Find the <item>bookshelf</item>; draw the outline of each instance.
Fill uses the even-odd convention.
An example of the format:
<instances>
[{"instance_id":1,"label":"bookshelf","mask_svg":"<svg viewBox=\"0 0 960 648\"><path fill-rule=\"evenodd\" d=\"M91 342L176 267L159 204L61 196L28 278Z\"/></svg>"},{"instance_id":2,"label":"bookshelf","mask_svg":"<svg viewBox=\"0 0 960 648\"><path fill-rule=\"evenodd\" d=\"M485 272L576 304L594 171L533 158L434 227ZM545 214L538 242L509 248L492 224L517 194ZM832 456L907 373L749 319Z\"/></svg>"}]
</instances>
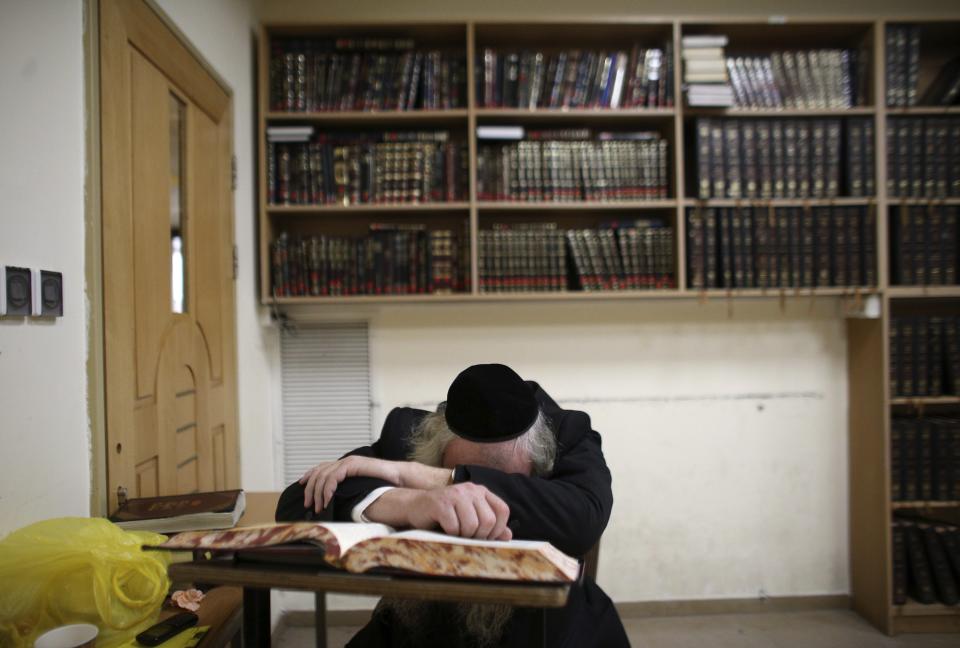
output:
<instances>
[{"instance_id":1,"label":"bookshelf","mask_svg":"<svg viewBox=\"0 0 960 648\"><path fill-rule=\"evenodd\" d=\"M892 501L889 440L894 412L960 412L960 395L896 397L889 385L891 312L953 312L960 303L960 285L896 285L893 263L896 235L890 222L895 208L960 206L960 196L898 197L886 189L890 171L886 141L892 118L960 118L960 106L888 105L887 26L905 24L917 26L921 43L915 93L921 98L934 81L939 68L960 53L960 14L935 18L887 17L646 17L577 19L271 24L260 28L258 71L258 163L259 295L262 303L290 309L360 308L386 304L443 304L557 301L715 299L837 299L856 309L867 296L879 300L879 318L847 318L850 467L850 558L852 603L855 610L886 634L920 631L960 631L960 607L893 603L892 520L894 511L960 510L960 502ZM313 126L317 131L336 133L443 129L466 144L468 189L455 201L390 204L270 204L265 144L268 126ZM689 282L687 217L693 210L747 208L765 212L778 209L861 208L874 215L874 284L727 288L692 288ZM872 125L874 194L865 196L754 198L696 198L693 124L700 118L731 120L866 120ZM616 132L653 131L667 141L667 196L644 200L559 202L479 199L477 126L518 125L530 130L581 129ZM285 111L271 105L270 64L273 44L284 39L359 38L367 36L414 40L417 48L442 50L466 60L462 104L446 109ZM494 226L555 223L558 228L594 228L608 221L639 217L660 219L672 232L673 285L650 289L536 292L481 292L479 241ZM461 238L462 287L448 294L273 296L271 288L271 244L282 231L294 236L318 235L362 237L373 223L398 225L420 223L428 230L456 230ZM483 50L541 50L551 55L566 49L630 49L634 43L664 48L668 42L674 101L666 106L605 108L491 107L479 96L474 61ZM847 108L690 108L682 99L682 36L724 33L729 56L757 56L776 51L844 48L858 53L863 86L862 102Z\"/></svg>"}]
</instances>

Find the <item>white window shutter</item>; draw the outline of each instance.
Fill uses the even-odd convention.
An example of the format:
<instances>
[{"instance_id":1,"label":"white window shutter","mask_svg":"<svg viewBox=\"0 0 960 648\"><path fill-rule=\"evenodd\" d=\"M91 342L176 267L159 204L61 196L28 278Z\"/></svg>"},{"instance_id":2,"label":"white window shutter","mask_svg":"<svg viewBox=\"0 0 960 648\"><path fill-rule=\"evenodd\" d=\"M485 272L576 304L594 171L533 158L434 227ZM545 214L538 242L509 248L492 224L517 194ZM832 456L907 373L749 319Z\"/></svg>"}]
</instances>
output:
<instances>
[{"instance_id":1,"label":"white window shutter","mask_svg":"<svg viewBox=\"0 0 960 648\"><path fill-rule=\"evenodd\" d=\"M283 332L281 339L283 434L284 440L284 469L285 483L292 483L308 469L318 463L332 460L357 447L369 444L371 437L371 409L367 323L329 325L301 325L295 330Z\"/></svg>"}]
</instances>

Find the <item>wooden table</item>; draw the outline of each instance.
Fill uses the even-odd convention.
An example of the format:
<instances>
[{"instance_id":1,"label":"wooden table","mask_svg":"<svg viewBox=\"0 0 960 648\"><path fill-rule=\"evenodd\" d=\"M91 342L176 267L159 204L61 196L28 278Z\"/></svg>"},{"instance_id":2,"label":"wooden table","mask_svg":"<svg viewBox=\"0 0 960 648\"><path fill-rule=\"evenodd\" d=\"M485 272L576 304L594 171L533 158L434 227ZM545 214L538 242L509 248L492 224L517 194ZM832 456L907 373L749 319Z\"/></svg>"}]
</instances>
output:
<instances>
[{"instance_id":1,"label":"wooden table","mask_svg":"<svg viewBox=\"0 0 960 648\"><path fill-rule=\"evenodd\" d=\"M393 597L410 599L476 603L503 603L516 606L538 608L540 622L537 629L541 645L546 646L545 619L546 608L565 606L569 592L569 584L520 584L449 580L434 578L356 574L315 567L270 565L241 563L226 559L173 563L168 570L173 581L238 586L243 588L243 648L266 647L270 645L270 592L273 588Z\"/></svg>"}]
</instances>

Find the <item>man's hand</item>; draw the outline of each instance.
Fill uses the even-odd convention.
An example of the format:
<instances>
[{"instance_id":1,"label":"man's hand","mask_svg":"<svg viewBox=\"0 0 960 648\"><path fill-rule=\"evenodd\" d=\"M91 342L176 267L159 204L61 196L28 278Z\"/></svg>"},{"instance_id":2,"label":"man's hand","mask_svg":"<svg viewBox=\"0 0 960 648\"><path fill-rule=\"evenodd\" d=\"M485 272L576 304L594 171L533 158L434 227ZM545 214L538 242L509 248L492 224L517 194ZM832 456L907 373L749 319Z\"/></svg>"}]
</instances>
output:
<instances>
[{"instance_id":1,"label":"man's hand","mask_svg":"<svg viewBox=\"0 0 960 648\"><path fill-rule=\"evenodd\" d=\"M392 461L356 455L352 455L335 461L318 465L306 472L298 481L305 486L304 508L312 507L318 513L329 504L338 485L347 478L360 476L378 478L400 487L416 489L430 489L444 487L450 482L451 470L433 467L415 462Z\"/></svg>"},{"instance_id":2,"label":"man's hand","mask_svg":"<svg viewBox=\"0 0 960 648\"><path fill-rule=\"evenodd\" d=\"M500 540L510 540L513 532L506 526L509 519L509 507L501 498L482 486L467 482L441 488L426 490L406 489L398 488L385 493L366 509L365 516L371 520L394 526L405 526L427 530L434 530L439 526L446 534L470 538Z\"/></svg>"},{"instance_id":3,"label":"man's hand","mask_svg":"<svg viewBox=\"0 0 960 648\"><path fill-rule=\"evenodd\" d=\"M297 481L305 485L304 498L304 508L313 507L317 514L329 504L338 485L348 477L362 476L378 478L399 485L400 479L398 466L403 463L362 456L352 455L333 462L320 464L309 470Z\"/></svg>"}]
</instances>

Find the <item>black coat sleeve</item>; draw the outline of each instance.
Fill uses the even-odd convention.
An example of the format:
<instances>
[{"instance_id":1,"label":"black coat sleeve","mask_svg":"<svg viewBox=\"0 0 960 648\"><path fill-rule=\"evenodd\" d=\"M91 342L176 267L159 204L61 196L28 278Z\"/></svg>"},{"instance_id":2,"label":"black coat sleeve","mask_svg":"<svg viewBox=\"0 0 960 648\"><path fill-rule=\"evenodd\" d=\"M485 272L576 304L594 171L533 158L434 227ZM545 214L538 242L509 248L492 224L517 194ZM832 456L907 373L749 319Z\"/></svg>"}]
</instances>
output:
<instances>
[{"instance_id":1,"label":"black coat sleeve","mask_svg":"<svg viewBox=\"0 0 960 648\"><path fill-rule=\"evenodd\" d=\"M504 500L510 508L510 526L516 539L546 540L569 555L582 556L598 541L609 519L613 502L610 473L603 457L600 435L591 429L589 415L578 411L563 411L558 426L558 454L554 469L549 477L531 477L519 474L508 474L495 469L472 465L457 467L456 482L468 481L485 486Z\"/></svg>"},{"instance_id":2,"label":"black coat sleeve","mask_svg":"<svg viewBox=\"0 0 960 648\"><path fill-rule=\"evenodd\" d=\"M384 480L366 477L352 477L343 481L336 489L332 503L318 515L304 507L304 485L295 482L287 487L281 495L276 512L276 521L313 520L327 520L350 521L353 508L368 494L379 487L394 485ZM380 438L372 444L355 449L343 456L359 455L390 460L405 460L409 452L409 440L410 432L425 412L409 408L395 408L390 413L384 423Z\"/></svg>"}]
</instances>

